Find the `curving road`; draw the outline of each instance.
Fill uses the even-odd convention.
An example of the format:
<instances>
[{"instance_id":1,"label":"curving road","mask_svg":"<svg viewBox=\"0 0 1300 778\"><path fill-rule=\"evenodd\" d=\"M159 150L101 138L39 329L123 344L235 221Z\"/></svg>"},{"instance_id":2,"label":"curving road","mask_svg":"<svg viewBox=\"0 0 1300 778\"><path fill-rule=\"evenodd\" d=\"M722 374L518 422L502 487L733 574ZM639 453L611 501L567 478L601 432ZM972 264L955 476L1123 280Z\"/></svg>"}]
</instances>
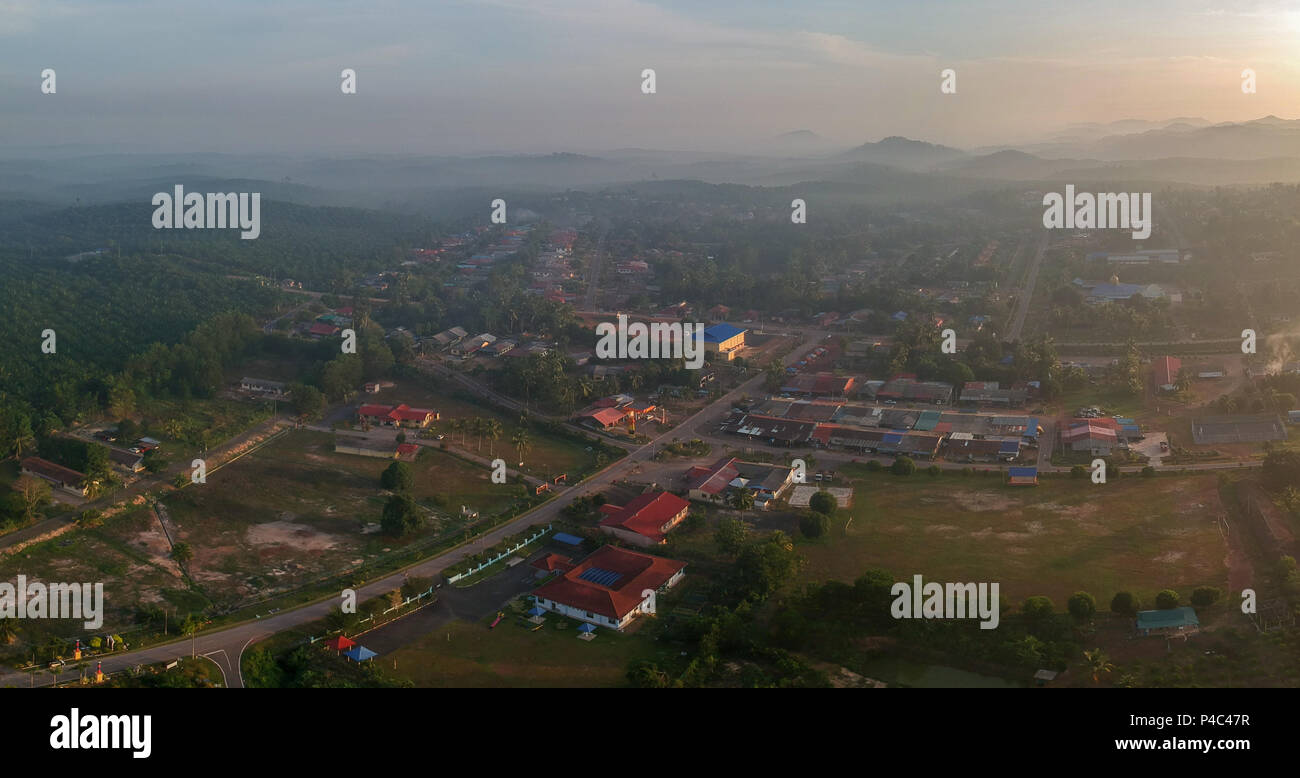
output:
<instances>
[{"instance_id":1,"label":"curving road","mask_svg":"<svg viewBox=\"0 0 1300 778\"><path fill-rule=\"evenodd\" d=\"M378 596L401 586L405 575L437 577L443 569L527 527L552 521L562 509L582 494L611 485L651 459L663 437L678 437L696 429L718 411L727 409L738 399L761 389L765 376L760 372L676 426L575 486L561 493L554 499L464 545L419 562L357 588L358 601ZM171 643L99 658L106 673L118 672L139 665L166 661L193 653L208 657L222 669L228 688L242 688L243 680L239 672L239 660L246 647L278 632L322 619L339 603L336 598L331 597L303 606ZM42 678L32 678L29 673L12 671L0 675L0 686L50 685L54 679L44 672ZM785 364L790 364L827 337L821 332L785 357Z\"/></svg>"}]
</instances>

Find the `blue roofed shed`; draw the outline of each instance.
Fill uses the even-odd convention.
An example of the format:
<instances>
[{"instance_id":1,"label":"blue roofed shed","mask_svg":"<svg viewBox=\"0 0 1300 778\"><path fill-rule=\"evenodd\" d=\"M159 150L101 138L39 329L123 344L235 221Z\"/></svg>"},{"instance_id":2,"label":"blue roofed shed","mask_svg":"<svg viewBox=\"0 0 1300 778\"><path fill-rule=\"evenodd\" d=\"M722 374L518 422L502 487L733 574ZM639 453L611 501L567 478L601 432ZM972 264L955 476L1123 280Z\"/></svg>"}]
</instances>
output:
<instances>
[{"instance_id":1,"label":"blue roofed shed","mask_svg":"<svg viewBox=\"0 0 1300 778\"><path fill-rule=\"evenodd\" d=\"M1145 636L1177 634L1189 634L1199 630L1199 621L1194 608L1187 606L1177 608L1141 611L1137 614L1136 625L1138 631Z\"/></svg>"}]
</instances>

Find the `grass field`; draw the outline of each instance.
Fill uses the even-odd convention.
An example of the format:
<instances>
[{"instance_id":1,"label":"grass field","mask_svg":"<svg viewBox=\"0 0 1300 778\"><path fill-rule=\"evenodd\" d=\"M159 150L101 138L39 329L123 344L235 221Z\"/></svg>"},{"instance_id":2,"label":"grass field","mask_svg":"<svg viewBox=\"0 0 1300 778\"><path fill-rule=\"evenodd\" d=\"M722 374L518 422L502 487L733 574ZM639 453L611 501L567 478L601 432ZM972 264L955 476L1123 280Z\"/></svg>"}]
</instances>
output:
<instances>
[{"instance_id":1,"label":"grass field","mask_svg":"<svg viewBox=\"0 0 1300 778\"><path fill-rule=\"evenodd\" d=\"M808 562L800 577L808 581L835 579L851 581L867 567L880 567L904 581L915 574L940 582L1000 582L1002 600L1016 603L1031 595L1047 595L1061 608L1073 591L1090 591L1104 607L1116 591L1130 590L1149 603L1160 589L1175 588L1188 593L1192 586L1211 585L1227 589L1227 547L1216 520L1224 513L1214 475L1150 479L1128 478L1103 485L1070 479L1046 479L1036 488L1011 489L992 479L954 476L900 478L851 466L842 471L856 491L848 529L838 520L829 540L799 545Z\"/></svg>"},{"instance_id":2,"label":"grass field","mask_svg":"<svg viewBox=\"0 0 1300 778\"><path fill-rule=\"evenodd\" d=\"M1059 408L1062 414L1072 414L1081 407L1100 407L1107 416L1117 415L1134 418L1145 421L1142 417L1145 409L1142 397L1133 397L1125 392L1101 386L1090 386L1065 391L1052 405Z\"/></svg>"},{"instance_id":3,"label":"grass field","mask_svg":"<svg viewBox=\"0 0 1300 778\"><path fill-rule=\"evenodd\" d=\"M404 402L414 406L436 409L442 417L429 428L434 432L445 434L457 444L463 443L469 451L486 456L501 456L513 469L519 460L516 452L510 442L520 425L518 416L432 390L412 381L398 381L396 387L387 389L379 402L390 403ZM592 445L575 440L540 434L535 429L529 431L530 447L524 459L523 471L547 479L563 473L568 473L570 482L595 469L598 450ZM469 418L492 418L501 422L505 433L495 443L485 438L481 441L471 434L452 433L449 420Z\"/></svg>"},{"instance_id":4,"label":"grass field","mask_svg":"<svg viewBox=\"0 0 1300 778\"><path fill-rule=\"evenodd\" d=\"M455 530L463 522L457 515L462 504L473 508L486 517L511 507L521 497L521 486L491 484L488 470L439 451L426 449L412 466L415 480L411 493L427 511L425 527L399 540L376 532L387 493L380 488L380 475L392 460L334 453L329 433L297 431L209 475L206 484L188 486L164 500L178 531L179 539L190 543L196 555L189 569L195 581L217 601L238 601L253 594L289 588L350 568L418 540Z\"/></svg>"},{"instance_id":5,"label":"grass field","mask_svg":"<svg viewBox=\"0 0 1300 778\"><path fill-rule=\"evenodd\" d=\"M489 630L486 624L455 621L385 657L385 672L411 680L418 687L594 687L626 685L627 664L642 659L663 663L671 660L672 649L634 634L621 634L601 628L592 642L577 639L577 622L549 614L544 627L537 631L518 624L510 614L495 629Z\"/></svg>"},{"instance_id":6,"label":"grass field","mask_svg":"<svg viewBox=\"0 0 1300 778\"><path fill-rule=\"evenodd\" d=\"M104 586L104 607L102 635L130 628L135 607L152 602L164 607L177 608L176 598L186 595L184 582L174 564L158 555L167 549L159 527L147 510L135 509L110 518L102 527L74 532L28 548L16 554L0 558L0 581L14 582L20 573L30 581L57 582L102 582ZM43 636L85 636L88 631L80 619L24 620L19 625L20 637L26 643L40 643Z\"/></svg>"}]
</instances>

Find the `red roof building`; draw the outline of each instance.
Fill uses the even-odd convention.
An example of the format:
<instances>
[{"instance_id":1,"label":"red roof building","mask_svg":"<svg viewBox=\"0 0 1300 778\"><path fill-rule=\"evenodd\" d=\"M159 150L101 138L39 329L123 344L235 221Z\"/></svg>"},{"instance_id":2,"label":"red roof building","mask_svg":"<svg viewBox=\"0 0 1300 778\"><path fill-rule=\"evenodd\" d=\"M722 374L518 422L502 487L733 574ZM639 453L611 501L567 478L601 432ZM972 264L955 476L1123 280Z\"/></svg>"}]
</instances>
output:
<instances>
[{"instance_id":1,"label":"red roof building","mask_svg":"<svg viewBox=\"0 0 1300 778\"><path fill-rule=\"evenodd\" d=\"M619 408L608 407L590 411L579 416L580 421L601 429L609 429L623 422L627 414Z\"/></svg>"},{"instance_id":2,"label":"red roof building","mask_svg":"<svg viewBox=\"0 0 1300 778\"><path fill-rule=\"evenodd\" d=\"M666 542L666 533L685 519L689 508L688 501L669 492L662 491L643 494L628 502L626 506L614 506L607 504L601 506L601 512L607 515L598 523L602 531L633 544L645 547Z\"/></svg>"},{"instance_id":3,"label":"red roof building","mask_svg":"<svg viewBox=\"0 0 1300 778\"><path fill-rule=\"evenodd\" d=\"M571 569L535 590L533 596L539 607L589 623L621 630L641 613L653 613L655 608L655 593L674 586L684 575L685 563L612 546L604 546Z\"/></svg>"},{"instance_id":4,"label":"red roof building","mask_svg":"<svg viewBox=\"0 0 1300 778\"><path fill-rule=\"evenodd\" d=\"M574 565L569 557L553 553L549 553L544 556L530 563L531 566L543 571L550 572L558 571L561 572L566 572L573 569Z\"/></svg>"},{"instance_id":5,"label":"red roof building","mask_svg":"<svg viewBox=\"0 0 1300 778\"><path fill-rule=\"evenodd\" d=\"M391 426L418 427L422 428L439 419L439 413L434 410L419 408L413 408L405 404L394 406L371 404L363 404L358 409L357 413L358 417L373 424L381 424Z\"/></svg>"},{"instance_id":6,"label":"red roof building","mask_svg":"<svg viewBox=\"0 0 1300 778\"><path fill-rule=\"evenodd\" d=\"M323 337L335 335L340 331L339 327L322 322L314 322L307 333L315 337Z\"/></svg>"},{"instance_id":7,"label":"red roof building","mask_svg":"<svg viewBox=\"0 0 1300 778\"><path fill-rule=\"evenodd\" d=\"M1178 374L1181 370L1181 359L1174 357L1166 356L1156 359L1153 363L1153 381L1156 387L1163 391L1169 392L1176 391Z\"/></svg>"},{"instance_id":8,"label":"red roof building","mask_svg":"<svg viewBox=\"0 0 1300 778\"><path fill-rule=\"evenodd\" d=\"M1104 456L1109 455L1119 442L1118 425L1113 419L1098 418L1096 419L1076 419L1062 425L1059 438L1062 446L1067 452L1088 452L1092 454Z\"/></svg>"}]
</instances>

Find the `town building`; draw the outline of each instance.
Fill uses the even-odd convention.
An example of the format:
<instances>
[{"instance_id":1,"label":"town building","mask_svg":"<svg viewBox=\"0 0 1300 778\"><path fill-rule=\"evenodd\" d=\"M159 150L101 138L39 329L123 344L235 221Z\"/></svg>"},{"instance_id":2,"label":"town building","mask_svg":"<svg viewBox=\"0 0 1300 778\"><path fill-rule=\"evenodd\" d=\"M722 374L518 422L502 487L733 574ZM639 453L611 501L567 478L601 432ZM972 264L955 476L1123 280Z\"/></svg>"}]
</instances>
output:
<instances>
[{"instance_id":1,"label":"town building","mask_svg":"<svg viewBox=\"0 0 1300 778\"><path fill-rule=\"evenodd\" d=\"M243 377L239 383L242 390L256 393L273 398L286 398L289 394L287 383L247 377Z\"/></svg>"},{"instance_id":2,"label":"town building","mask_svg":"<svg viewBox=\"0 0 1300 778\"><path fill-rule=\"evenodd\" d=\"M395 406L372 404L363 404L358 408L357 415L360 420L375 425L399 427L424 428L440 418L439 413L434 410L419 408L413 408L405 404Z\"/></svg>"},{"instance_id":3,"label":"town building","mask_svg":"<svg viewBox=\"0 0 1300 778\"><path fill-rule=\"evenodd\" d=\"M730 361L740 349L744 347L746 330L726 323L718 323L704 329L703 334L703 342L706 354L712 354L726 361Z\"/></svg>"},{"instance_id":4,"label":"town building","mask_svg":"<svg viewBox=\"0 0 1300 778\"><path fill-rule=\"evenodd\" d=\"M666 543L666 534L686 518L689 508L688 501L667 491L643 493L622 506L607 503L599 507L604 517L598 522L601 531L631 544L644 547Z\"/></svg>"},{"instance_id":5,"label":"town building","mask_svg":"<svg viewBox=\"0 0 1300 778\"><path fill-rule=\"evenodd\" d=\"M931 403L937 405L947 405L951 404L954 389L952 385L944 382L918 381L913 377L901 376L874 387L874 395L869 387L864 385L862 394L878 401L911 402Z\"/></svg>"},{"instance_id":6,"label":"town building","mask_svg":"<svg viewBox=\"0 0 1300 778\"><path fill-rule=\"evenodd\" d=\"M655 595L676 585L684 576L685 563L612 546L605 545L576 565L533 591L534 600L539 607L591 624L622 630L641 614L653 613L655 609Z\"/></svg>"},{"instance_id":7,"label":"town building","mask_svg":"<svg viewBox=\"0 0 1300 778\"><path fill-rule=\"evenodd\" d=\"M1119 444L1119 435L1116 425L1104 423L1111 420L1097 419L1075 419L1061 426L1060 441L1063 451L1070 453L1088 453L1095 456L1108 456Z\"/></svg>"},{"instance_id":8,"label":"town building","mask_svg":"<svg viewBox=\"0 0 1300 778\"><path fill-rule=\"evenodd\" d=\"M27 457L20 462L20 470L21 474L40 478L50 483L53 487L72 494L87 496L91 483L85 474L38 457Z\"/></svg>"},{"instance_id":9,"label":"town building","mask_svg":"<svg viewBox=\"0 0 1300 778\"><path fill-rule=\"evenodd\" d=\"M960 397L960 403L967 405L990 405L1008 407L1019 407L1024 405L1028 396L1028 390L1021 388L1001 388L999 382L965 382Z\"/></svg>"},{"instance_id":10,"label":"town building","mask_svg":"<svg viewBox=\"0 0 1300 778\"><path fill-rule=\"evenodd\" d=\"M129 473L139 473L145 469L142 455L127 450L109 447L109 456L111 461L121 469Z\"/></svg>"},{"instance_id":11,"label":"town building","mask_svg":"<svg viewBox=\"0 0 1300 778\"><path fill-rule=\"evenodd\" d=\"M1162 392L1173 392L1177 390L1178 377L1182 366L1180 358L1169 356L1164 356L1153 360L1152 367L1153 384Z\"/></svg>"},{"instance_id":12,"label":"town building","mask_svg":"<svg viewBox=\"0 0 1300 778\"><path fill-rule=\"evenodd\" d=\"M696 466L689 469L686 474L688 495L691 499L722 504L726 504L730 495L737 490L746 490L754 495L754 507L767 508L773 501L778 500L789 490L793 483L793 469L785 466L743 461L733 457L723 457L710 466Z\"/></svg>"}]
</instances>

